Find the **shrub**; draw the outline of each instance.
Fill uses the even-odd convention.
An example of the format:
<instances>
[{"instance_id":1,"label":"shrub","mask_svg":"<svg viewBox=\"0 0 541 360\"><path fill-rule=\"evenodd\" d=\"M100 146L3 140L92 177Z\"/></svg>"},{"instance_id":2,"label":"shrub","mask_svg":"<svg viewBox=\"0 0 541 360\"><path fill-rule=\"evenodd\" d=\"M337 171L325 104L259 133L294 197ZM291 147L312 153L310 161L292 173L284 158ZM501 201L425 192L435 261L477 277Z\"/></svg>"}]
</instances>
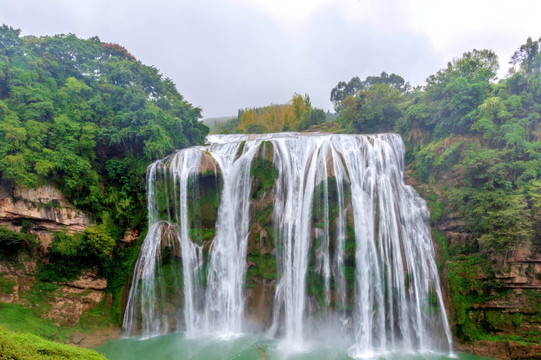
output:
<instances>
[{"instance_id":1,"label":"shrub","mask_svg":"<svg viewBox=\"0 0 541 360\"><path fill-rule=\"evenodd\" d=\"M32 236L28 234L24 234L0 228L0 259L8 259L13 257L17 255L19 251L28 246L32 243Z\"/></svg>"},{"instance_id":2,"label":"shrub","mask_svg":"<svg viewBox=\"0 0 541 360\"><path fill-rule=\"evenodd\" d=\"M91 254L101 259L108 258L112 255L115 245L115 241L108 233L105 225L104 224L100 225L93 225L84 230L83 237L83 247L90 251Z\"/></svg>"},{"instance_id":3,"label":"shrub","mask_svg":"<svg viewBox=\"0 0 541 360\"><path fill-rule=\"evenodd\" d=\"M49 263L45 266L40 275L41 281L62 281L74 279L80 275L84 262L80 255L81 250L82 238L80 234L71 235L64 232L58 232L54 234L53 240L49 248Z\"/></svg>"},{"instance_id":4,"label":"shrub","mask_svg":"<svg viewBox=\"0 0 541 360\"><path fill-rule=\"evenodd\" d=\"M83 269L93 268L97 268L102 275L106 275L110 270L112 266L112 256L115 245L115 241L107 232L105 225L92 225L85 230L82 234L70 234L63 232L57 232L54 236L53 241L49 247L49 264L46 265L41 274L41 280L46 281L63 281L73 279L79 276Z\"/></svg>"}]
</instances>

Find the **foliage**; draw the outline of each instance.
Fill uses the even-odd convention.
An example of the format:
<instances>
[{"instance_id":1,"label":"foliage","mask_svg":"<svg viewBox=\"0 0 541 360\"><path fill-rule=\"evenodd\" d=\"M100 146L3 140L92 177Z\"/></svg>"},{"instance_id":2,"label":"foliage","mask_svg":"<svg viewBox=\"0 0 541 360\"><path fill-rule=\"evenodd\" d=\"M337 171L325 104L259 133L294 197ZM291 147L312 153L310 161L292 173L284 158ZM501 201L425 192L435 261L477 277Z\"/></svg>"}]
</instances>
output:
<instances>
[{"instance_id":1,"label":"foliage","mask_svg":"<svg viewBox=\"0 0 541 360\"><path fill-rule=\"evenodd\" d=\"M397 121L403 116L403 111L400 105L403 100L403 97L398 90L386 84L374 84L365 90L361 90L354 95L346 97L341 103L342 109L338 120L343 127L357 133L388 132L393 130Z\"/></svg>"},{"instance_id":2,"label":"foliage","mask_svg":"<svg viewBox=\"0 0 541 360\"><path fill-rule=\"evenodd\" d=\"M411 88L410 84L404 80L401 76L394 74L389 75L385 72L383 72L378 76L368 76L363 82L358 77L354 77L348 82L340 81L331 91L330 99L333 104L335 110L338 114L342 111L343 107L342 101L350 96L355 97L360 91L364 91L376 84L383 84L396 90L401 93L408 92Z\"/></svg>"},{"instance_id":3,"label":"foliage","mask_svg":"<svg viewBox=\"0 0 541 360\"><path fill-rule=\"evenodd\" d=\"M86 263L86 254L82 254L83 256L79 256L82 252L83 247L82 244L83 240L80 234L71 235L64 232L58 232L54 234L53 240L49 248L49 263L45 266L40 275L41 281L55 281L72 280L81 274L82 269Z\"/></svg>"},{"instance_id":4,"label":"foliage","mask_svg":"<svg viewBox=\"0 0 541 360\"><path fill-rule=\"evenodd\" d=\"M531 210L533 219L541 219L541 180L537 180L529 182L529 187L527 191L527 200ZM532 240L536 248L535 250L538 251L541 249L541 221L533 222L534 232L534 237Z\"/></svg>"},{"instance_id":5,"label":"foliage","mask_svg":"<svg viewBox=\"0 0 541 360\"><path fill-rule=\"evenodd\" d=\"M298 94L294 94L291 100L285 105L271 105L259 108L249 108L239 111L238 122L238 130L245 133L259 133L289 131L300 131L306 129L311 126L320 124L326 121L325 111L312 107L310 99L308 95L302 96ZM232 132L227 124L227 132Z\"/></svg>"},{"instance_id":6,"label":"foliage","mask_svg":"<svg viewBox=\"0 0 541 360\"><path fill-rule=\"evenodd\" d=\"M28 235L26 234L10 231L6 229L0 228L0 259L10 258L16 255L28 242Z\"/></svg>"},{"instance_id":7,"label":"foliage","mask_svg":"<svg viewBox=\"0 0 541 360\"><path fill-rule=\"evenodd\" d=\"M456 59L449 63L447 68L441 70L428 78L424 96L431 108L431 120L429 125L433 126L434 134L439 137L451 134L459 134L470 133L473 119L477 114L477 108L489 94L490 88L490 81L495 78L498 66L497 57L491 50L474 51L464 53L462 58Z\"/></svg>"},{"instance_id":8,"label":"foliage","mask_svg":"<svg viewBox=\"0 0 541 360\"><path fill-rule=\"evenodd\" d=\"M113 238L108 234L106 228L104 224L100 225L93 225L86 228L83 234L83 244L88 254L102 259L111 257L115 246L115 242Z\"/></svg>"},{"instance_id":9,"label":"foliage","mask_svg":"<svg viewBox=\"0 0 541 360\"><path fill-rule=\"evenodd\" d=\"M96 36L84 41L71 34L41 37L19 37L20 31L4 25L0 29L0 181L26 187L34 187L44 183L55 183L74 205L98 219L108 216L122 226L144 224L144 180L144 170L150 161L164 156L176 149L203 142L208 129L198 121L201 109L192 107L178 92L171 80L163 77L156 68L143 65L119 45L103 43Z\"/></svg>"},{"instance_id":10,"label":"foliage","mask_svg":"<svg viewBox=\"0 0 541 360\"><path fill-rule=\"evenodd\" d=\"M58 187L71 203L91 217L92 225L82 234L56 233L49 249L47 262L39 265L41 285L52 285L47 282L60 282L77 277L83 269L95 269L108 280L108 289L113 295L113 307L110 315L120 324L122 289L127 285L139 247L123 247L119 241L127 228L146 229L145 171L150 162L180 148L203 143L209 129L198 121L202 111L187 102L170 79L166 78L154 67L144 65L120 45L105 43L96 37L84 40L72 34L40 37L20 37L20 31L4 25L0 29L0 186L36 187L47 183ZM0 246L0 256L17 253L18 249L29 248L33 240L29 235L17 235L0 230L0 241L7 246Z\"/></svg>"},{"instance_id":11,"label":"foliage","mask_svg":"<svg viewBox=\"0 0 541 360\"><path fill-rule=\"evenodd\" d=\"M115 241L108 233L104 224L90 226L81 234L69 234L65 232L58 232L54 234L53 240L49 248L49 263L45 265L40 275L41 280L46 281L61 281L74 279L80 275L82 270L97 268L102 276L106 277L111 274L113 264L112 260L114 255Z\"/></svg>"},{"instance_id":12,"label":"foliage","mask_svg":"<svg viewBox=\"0 0 541 360\"><path fill-rule=\"evenodd\" d=\"M42 359L97 359L105 359L103 356L92 350L78 348L73 346L66 345L52 342L36 336L28 334L11 332L0 327L1 359L39 360Z\"/></svg>"},{"instance_id":13,"label":"foliage","mask_svg":"<svg viewBox=\"0 0 541 360\"><path fill-rule=\"evenodd\" d=\"M510 62L516 68L513 68L513 72L522 70L527 73L531 73L535 71L541 71L541 50L540 46L541 42L541 38L536 41L529 37L526 43L522 45L513 55Z\"/></svg>"},{"instance_id":14,"label":"foliage","mask_svg":"<svg viewBox=\"0 0 541 360\"><path fill-rule=\"evenodd\" d=\"M6 279L1 273L0 275L0 294L12 294L14 291L14 287L16 284L15 280L10 279Z\"/></svg>"}]
</instances>

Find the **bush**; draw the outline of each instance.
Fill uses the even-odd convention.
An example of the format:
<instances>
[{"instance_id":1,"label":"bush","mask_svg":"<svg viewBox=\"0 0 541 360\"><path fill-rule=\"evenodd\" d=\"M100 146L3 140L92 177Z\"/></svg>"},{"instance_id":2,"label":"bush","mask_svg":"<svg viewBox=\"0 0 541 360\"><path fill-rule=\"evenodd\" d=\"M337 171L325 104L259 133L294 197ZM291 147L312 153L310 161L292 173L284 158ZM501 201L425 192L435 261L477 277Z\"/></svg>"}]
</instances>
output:
<instances>
[{"instance_id":1,"label":"bush","mask_svg":"<svg viewBox=\"0 0 541 360\"><path fill-rule=\"evenodd\" d=\"M16 283L14 280L4 278L4 276L0 274L0 294L13 294Z\"/></svg>"},{"instance_id":2,"label":"bush","mask_svg":"<svg viewBox=\"0 0 541 360\"><path fill-rule=\"evenodd\" d=\"M115 241L107 232L105 225L92 225L85 230L82 234L70 234L63 232L57 232L54 236L53 241L49 247L49 264L46 265L41 274L41 280L46 281L64 281L73 279L78 277L83 269L96 268L103 277L109 273L112 266L112 256L115 245Z\"/></svg>"},{"instance_id":3,"label":"bush","mask_svg":"<svg viewBox=\"0 0 541 360\"><path fill-rule=\"evenodd\" d=\"M53 241L49 247L49 256L70 257L76 257L78 253L81 246L82 241L82 237L78 234L74 234L72 235L65 232L58 232L54 234Z\"/></svg>"},{"instance_id":4,"label":"bush","mask_svg":"<svg viewBox=\"0 0 541 360\"><path fill-rule=\"evenodd\" d=\"M0 259L10 259L15 257L21 250L26 249L30 249L35 242L35 236L27 233L20 233L1 228L0 229Z\"/></svg>"},{"instance_id":5,"label":"bush","mask_svg":"<svg viewBox=\"0 0 541 360\"><path fill-rule=\"evenodd\" d=\"M71 235L64 232L58 232L54 234L53 240L49 248L49 263L45 266L40 275L41 281L62 281L75 279L79 276L84 265L84 260L80 255L81 251L82 237L80 234Z\"/></svg>"},{"instance_id":6,"label":"bush","mask_svg":"<svg viewBox=\"0 0 541 360\"><path fill-rule=\"evenodd\" d=\"M90 251L88 252L100 259L104 259L108 258L112 255L115 245L115 241L107 232L107 230L104 224L100 225L93 225L84 230L83 237L83 247Z\"/></svg>"}]
</instances>

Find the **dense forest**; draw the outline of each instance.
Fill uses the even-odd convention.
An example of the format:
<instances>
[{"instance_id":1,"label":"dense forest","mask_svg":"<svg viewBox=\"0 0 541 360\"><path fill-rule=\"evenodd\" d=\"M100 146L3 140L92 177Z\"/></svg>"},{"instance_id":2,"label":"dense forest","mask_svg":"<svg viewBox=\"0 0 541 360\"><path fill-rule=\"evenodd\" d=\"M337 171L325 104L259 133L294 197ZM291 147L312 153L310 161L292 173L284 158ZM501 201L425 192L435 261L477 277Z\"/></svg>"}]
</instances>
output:
<instances>
[{"instance_id":1,"label":"dense forest","mask_svg":"<svg viewBox=\"0 0 541 360\"><path fill-rule=\"evenodd\" d=\"M201 109L193 106L180 95L172 81L160 74L156 68L144 65L119 45L101 42L97 37L83 40L72 34L40 37L20 36L20 31L4 25L0 29L0 185L8 190L14 186L31 188L50 183L60 189L71 203L90 217L92 225L81 234L57 233L39 270L41 282L52 284L75 278L86 268L98 268L100 275L108 279L108 291L114 294L114 319L118 324L121 318L120 305L122 291L127 284L138 248L121 246L119 240L128 228L144 230L146 226L145 168L155 159L162 158L177 149L204 142L209 129L200 122ZM5 259L13 258L22 250L34 251L37 242L29 232L32 224L24 223L20 235L0 228L0 258Z\"/></svg>"}]
</instances>

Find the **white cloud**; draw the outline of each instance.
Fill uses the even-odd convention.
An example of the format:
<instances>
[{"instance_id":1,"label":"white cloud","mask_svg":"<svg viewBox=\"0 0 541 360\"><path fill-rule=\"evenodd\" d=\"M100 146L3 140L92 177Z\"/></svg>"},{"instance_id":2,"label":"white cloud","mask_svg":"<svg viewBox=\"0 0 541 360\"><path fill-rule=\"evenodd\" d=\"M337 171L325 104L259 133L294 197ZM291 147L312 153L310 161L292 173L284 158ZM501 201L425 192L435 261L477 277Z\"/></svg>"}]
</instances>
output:
<instances>
[{"instance_id":1,"label":"white cloud","mask_svg":"<svg viewBox=\"0 0 541 360\"><path fill-rule=\"evenodd\" d=\"M281 25L289 29L297 27L299 25L303 25L310 20L313 14L334 1L330 0L275 0L271 1L265 0L236 0L233 2L241 4L254 10L263 15L273 19Z\"/></svg>"}]
</instances>

